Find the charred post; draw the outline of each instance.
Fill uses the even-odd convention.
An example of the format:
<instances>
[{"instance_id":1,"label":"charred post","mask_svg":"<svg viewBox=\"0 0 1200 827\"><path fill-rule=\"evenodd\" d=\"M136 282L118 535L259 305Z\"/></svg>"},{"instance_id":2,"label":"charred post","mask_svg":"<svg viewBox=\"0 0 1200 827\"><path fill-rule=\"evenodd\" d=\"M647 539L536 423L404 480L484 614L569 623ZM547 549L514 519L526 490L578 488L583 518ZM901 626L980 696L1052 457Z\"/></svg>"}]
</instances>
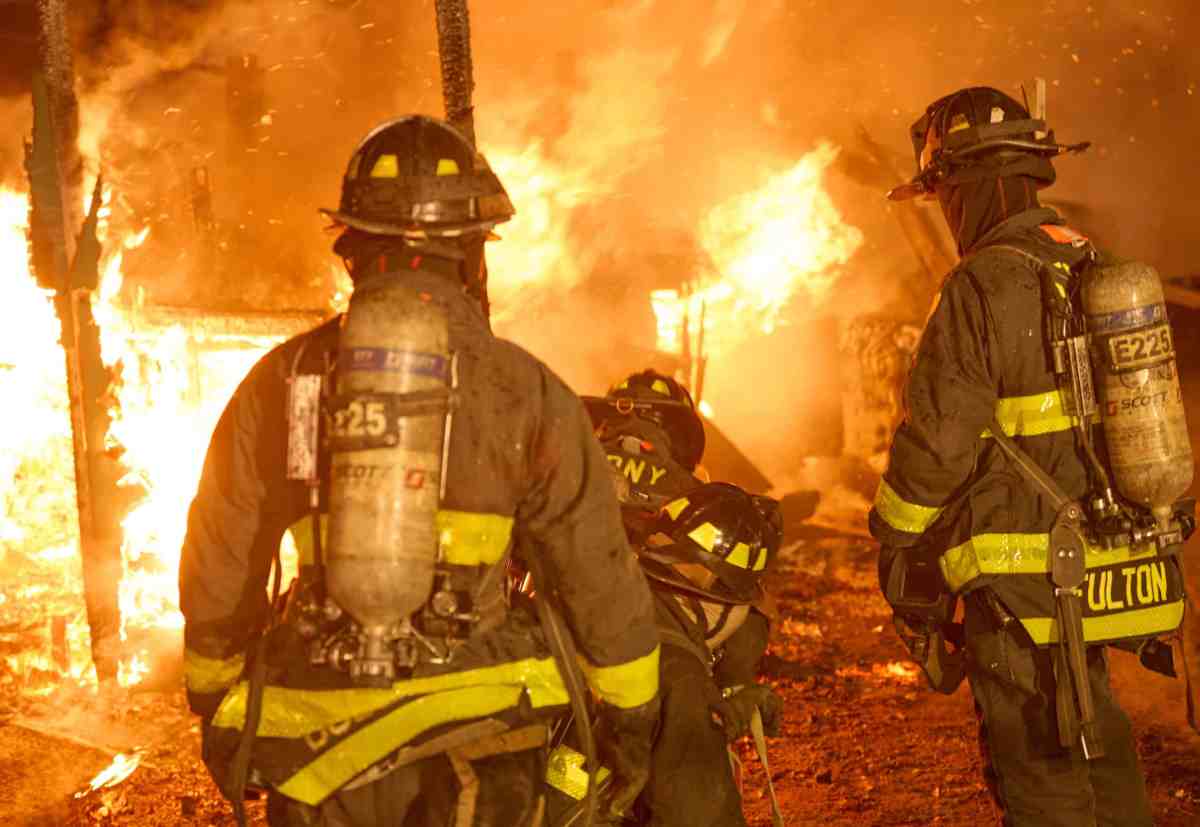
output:
<instances>
[{"instance_id":1,"label":"charred post","mask_svg":"<svg viewBox=\"0 0 1200 827\"><path fill-rule=\"evenodd\" d=\"M473 67L471 52L468 0L435 0L440 64L441 68L443 95L447 120L453 126L458 129L474 144L475 138L472 97L474 88Z\"/></svg>"},{"instance_id":2,"label":"charred post","mask_svg":"<svg viewBox=\"0 0 1200 827\"><path fill-rule=\"evenodd\" d=\"M82 211L83 162L77 144L79 117L63 0L43 0L38 4L40 69L34 83L35 126L32 146L27 147L27 166L31 183L31 258L40 284L55 291L55 307L61 324L71 416L75 476L86 609L97 676L103 682L117 677L120 646L119 585L123 570L121 521L127 509L117 485L124 473L118 458L105 450L110 418L106 402L112 377L102 362L98 329L91 311L90 294L97 287L99 248L95 235L100 186L93 195L91 211L77 239L74 234Z\"/></svg>"}]
</instances>

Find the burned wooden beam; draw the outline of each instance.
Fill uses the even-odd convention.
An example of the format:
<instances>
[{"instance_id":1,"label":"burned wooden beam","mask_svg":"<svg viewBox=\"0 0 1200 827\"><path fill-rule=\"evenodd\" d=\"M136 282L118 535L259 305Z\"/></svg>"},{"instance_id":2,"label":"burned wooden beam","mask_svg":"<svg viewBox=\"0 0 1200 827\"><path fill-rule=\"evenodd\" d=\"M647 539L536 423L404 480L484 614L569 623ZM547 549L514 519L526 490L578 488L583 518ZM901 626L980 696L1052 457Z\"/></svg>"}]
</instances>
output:
<instances>
[{"instance_id":1,"label":"burned wooden beam","mask_svg":"<svg viewBox=\"0 0 1200 827\"><path fill-rule=\"evenodd\" d=\"M84 589L93 658L98 680L116 680L120 651L120 615L118 593L122 571L121 522L130 505L117 486L125 471L117 458L105 451L110 418L104 399L112 379L101 358L99 332L91 312L90 295L98 283L99 244L95 236L100 187L93 194L91 211L78 236L83 199L83 162L77 146L79 122L64 0L39 0L39 67L34 80L34 135L25 152L31 187L30 235L32 264L40 285L55 291L55 308L61 324L69 395Z\"/></svg>"}]
</instances>

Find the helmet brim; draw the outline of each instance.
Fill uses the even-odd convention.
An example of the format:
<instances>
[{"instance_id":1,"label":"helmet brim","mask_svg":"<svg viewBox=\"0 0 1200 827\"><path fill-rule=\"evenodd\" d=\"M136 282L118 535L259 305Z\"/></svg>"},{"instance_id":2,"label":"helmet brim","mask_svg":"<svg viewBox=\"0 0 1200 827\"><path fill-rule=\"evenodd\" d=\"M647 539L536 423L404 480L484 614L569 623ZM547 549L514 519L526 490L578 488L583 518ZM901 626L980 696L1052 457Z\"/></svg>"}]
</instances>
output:
<instances>
[{"instance_id":1,"label":"helmet brim","mask_svg":"<svg viewBox=\"0 0 1200 827\"><path fill-rule=\"evenodd\" d=\"M318 211L329 218L337 225L345 226L375 235L420 239L435 237L455 237L472 233L489 233L500 221L484 220L436 225L406 226L398 224L367 219L334 209L319 208Z\"/></svg>"}]
</instances>

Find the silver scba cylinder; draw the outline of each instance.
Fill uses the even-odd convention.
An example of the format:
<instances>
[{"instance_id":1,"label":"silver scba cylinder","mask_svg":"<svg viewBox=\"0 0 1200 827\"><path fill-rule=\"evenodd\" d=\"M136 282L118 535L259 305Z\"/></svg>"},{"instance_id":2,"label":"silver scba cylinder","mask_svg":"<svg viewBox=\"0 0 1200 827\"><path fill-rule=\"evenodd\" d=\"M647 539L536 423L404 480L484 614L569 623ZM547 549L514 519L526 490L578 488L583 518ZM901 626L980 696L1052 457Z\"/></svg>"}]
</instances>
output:
<instances>
[{"instance_id":1,"label":"silver scba cylinder","mask_svg":"<svg viewBox=\"0 0 1200 827\"><path fill-rule=\"evenodd\" d=\"M1141 262L1125 262L1092 268L1082 282L1082 302L1093 344L1093 365L1100 398L1103 428L1115 484L1122 496L1151 510L1161 530L1166 530L1176 502L1185 495L1193 479L1193 456L1188 433L1172 335L1159 276L1153 268Z\"/></svg>"},{"instance_id":2,"label":"silver scba cylinder","mask_svg":"<svg viewBox=\"0 0 1200 827\"><path fill-rule=\"evenodd\" d=\"M451 369L448 326L443 309L400 279L387 275L357 286L341 328L335 400L332 404L330 518L326 571L328 595L362 627L359 654L351 665L352 673L365 678L390 678L393 673L393 642L405 621L430 598L438 552L437 522L447 410L445 397Z\"/></svg>"}]
</instances>

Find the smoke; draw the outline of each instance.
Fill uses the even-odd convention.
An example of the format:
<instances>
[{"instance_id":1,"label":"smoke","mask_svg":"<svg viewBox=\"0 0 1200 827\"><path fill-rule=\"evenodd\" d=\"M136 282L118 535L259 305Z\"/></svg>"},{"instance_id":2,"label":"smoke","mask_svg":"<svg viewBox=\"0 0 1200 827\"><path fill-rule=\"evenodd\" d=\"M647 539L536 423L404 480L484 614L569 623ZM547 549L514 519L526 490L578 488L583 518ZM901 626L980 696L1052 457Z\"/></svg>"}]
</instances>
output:
<instances>
[{"instance_id":1,"label":"smoke","mask_svg":"<svg viewBox=\"0 0 1200 827\"><path fill-rule=\"evenodd\" d=\"M1190 273L1189 241L1200 212L1186 175L1198 115L1200 60L1188 46L1199 12L1182 0L1021 0L1009 3L848 3L835 0L573 0L557 3L474 0L472 8L478 139L514 195L519 216L488 249L497 328L547 360L582 392L593 392L653 359L655 330L647 292L681 285L710 264L697 234L713 207L762 186L826 140L842 149L822 183L845 221L866 238L823 299L801 292L786 308L783 326L710 362L705 389L717 422L777 476L828 444L838 416L837 320L876 311L919 322L936 281L923 274L896 221L882 192L913 167L906 131L928 102L963 84L991 84L1020 97L1020 83L1040 75L1049 81L1049 119L1061 140L1093 140L1091 153L1058 161L1060 183L1045 194L1099 242L1156 264L1166 275ZM89 1L72 4L86 153L101 160L118 193L114 219L154 227L142 261L131 255L126 270L157 299L181 302L231 296L240 304L320 305L331 288L330 260L315 207L335 204L342 168L357 141L374 123L407 111L441 112L432 0L295 0ZM191 174L200 166L211 172L213 210L225 229L219 241L248 266L216 276L194 242ZM0 82L0 115L22 111L22 14L6 13L5 44L12 43ZM231 103L230 62L256 55L260 88ZM0 182L19 178L19 131L0 145Z\"/></svg>"}]
</instances>

